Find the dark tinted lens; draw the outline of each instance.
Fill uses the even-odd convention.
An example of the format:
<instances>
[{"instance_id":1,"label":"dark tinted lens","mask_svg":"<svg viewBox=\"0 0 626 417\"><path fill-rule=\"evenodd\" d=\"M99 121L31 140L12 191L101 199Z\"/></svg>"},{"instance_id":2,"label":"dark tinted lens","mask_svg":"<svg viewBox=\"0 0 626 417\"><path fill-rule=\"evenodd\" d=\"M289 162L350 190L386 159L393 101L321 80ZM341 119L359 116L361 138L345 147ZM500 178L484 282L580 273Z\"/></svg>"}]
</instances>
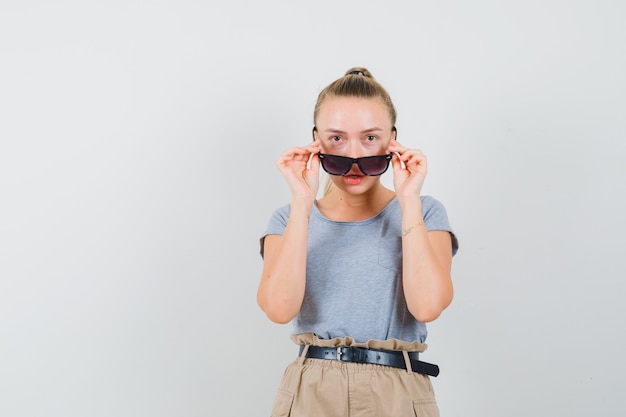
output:
<instances>
[{"instance_id":1,"label":"dark tinted lens","mask_svg":"<svg viewBox=\"0 0 626 417\"><path fill-rule=\"evenodd\" d=\"M350 169L353 162L351 158L333 155L321 154L320 156L321 164L325 171L332 175L343 175L347 173Z\"/></svg>"},{"instance_id":2,"label":"dark tinted lens","mask_svg":"<svg viewBox=\"0 0 626 417\"><path fill-rule=\"evenodd\" d=\"M389 163L391 159L391 155L383 155L367 157L359 158L358 163L360 169L365 175L374 176L381 175L387 170Z\"/></svg>"}]
</instances>

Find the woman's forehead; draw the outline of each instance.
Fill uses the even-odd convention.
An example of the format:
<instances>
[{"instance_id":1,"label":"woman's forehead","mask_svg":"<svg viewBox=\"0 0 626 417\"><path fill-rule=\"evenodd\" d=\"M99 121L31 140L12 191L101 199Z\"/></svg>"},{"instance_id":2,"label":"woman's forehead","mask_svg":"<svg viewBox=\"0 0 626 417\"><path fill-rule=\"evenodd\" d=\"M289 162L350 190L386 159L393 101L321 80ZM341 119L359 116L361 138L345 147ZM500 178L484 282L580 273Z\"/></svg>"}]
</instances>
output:
<instances>
[{"instance_id":1,"label":"woman's forehead","mask_svg":"<svg viewBox=\"0 0 626 417\"><path fill-rule=\"evenodd\" d=\"M377 97L369 98L336 96L326 97L319 109L316 122L318 129L333 129L341 131L347 129L353 130L357 129L360 131L368 129L381 129L385 130L391 128L392 123L390 114L387 107L382 99Z\"/></svg>"}]
</instances>

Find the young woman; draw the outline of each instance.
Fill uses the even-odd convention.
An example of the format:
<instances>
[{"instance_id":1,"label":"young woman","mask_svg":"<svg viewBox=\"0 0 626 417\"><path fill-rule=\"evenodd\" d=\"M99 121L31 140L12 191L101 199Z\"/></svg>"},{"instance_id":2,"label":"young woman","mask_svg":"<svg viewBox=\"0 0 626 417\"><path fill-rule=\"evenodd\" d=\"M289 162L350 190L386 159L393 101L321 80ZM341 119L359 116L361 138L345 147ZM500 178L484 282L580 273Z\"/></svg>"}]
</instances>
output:
<instances>
[{"instance_id":1,"label":"young woman","mask_svg":"<svg viewBox=\"0 0 626 417\"><path fill-rule=\"evenodd\" d=\"M258 303L271 321L278 323L293 322L292 340L300 346L297 358L285 370L272 411L272 417L330 417L365 416L370 417L439 416L430 378L438 374L438 366L420 361L419 354L426 349L426 323L436 319L452 300L451 260L458 247L443 205L432 197L420 195L427 172L427 159L421 151L407 148L397 141L396 112L388 93L365 68L354 68L320 92L314 113L313 142L306 146L287 149L276 162L292 193L291 203L275 211L260 242L264 265L258 292ZM330 175L324 196L318 200L320 167ZM379 180L391 163L394 190L387 189Z\"/></svg>"}]
</instances>

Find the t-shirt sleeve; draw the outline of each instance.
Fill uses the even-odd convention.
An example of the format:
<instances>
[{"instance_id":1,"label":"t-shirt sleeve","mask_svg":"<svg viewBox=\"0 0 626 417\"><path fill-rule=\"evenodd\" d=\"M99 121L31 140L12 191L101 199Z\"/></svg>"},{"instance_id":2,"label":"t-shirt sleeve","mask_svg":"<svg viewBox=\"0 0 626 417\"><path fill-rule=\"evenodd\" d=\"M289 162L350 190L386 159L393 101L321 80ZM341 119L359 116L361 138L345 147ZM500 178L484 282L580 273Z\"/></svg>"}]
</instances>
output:
<instances>
[{"instance_id":1,"label":"t-shirt sleeve","mask_svg":"<svg viewBox=\"0 0 626 417\"><path fill-rule=\"evenodd\" d=\"M426 195L422 200L422 207L425 226L427 231L447 231L450 233L452 242L452 254L454 255L457 253L459 246L458 240L449 222L446 209L442 203L434 198Z\"/></svg>"},{"instance_id":2,"label":"t-shirt sleeve","mask_svg":"<svg viewBox=\"0 0 626 417\"><path fill-rule=\"evenodd\" d=\"M266 228L263 234L260 239L260 254L263 258L264 250L264 241L266 236L271 234L275 234L282 235L286 227L289 216L290 210L290 205L286 205L274 211L269 220Z\"/></svg>"}]
</instances>

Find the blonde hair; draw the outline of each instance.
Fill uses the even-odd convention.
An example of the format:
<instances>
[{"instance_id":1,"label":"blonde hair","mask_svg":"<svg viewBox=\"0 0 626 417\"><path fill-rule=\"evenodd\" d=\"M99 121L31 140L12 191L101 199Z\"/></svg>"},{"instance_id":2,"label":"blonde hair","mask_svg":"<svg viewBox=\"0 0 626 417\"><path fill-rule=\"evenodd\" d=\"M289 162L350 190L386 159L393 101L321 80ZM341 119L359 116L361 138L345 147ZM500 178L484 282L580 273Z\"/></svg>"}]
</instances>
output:
<instances>
[{"instance_id":1,"label":"blonde hair","mask_svg":"<svg viewBox=\"0 0 626 417\"><path fill-rule=\"evenodd\" d=\"M367 69L362 67L357 67L347 70L344 76L331 83L320 92L315 106L313 118L315 123L320 108L323 102L327 97L336 96L345 96L367 98L373 98L377 97L381 98L387 107L392 121L392 125L395 125L397 116L395 108L387 91L378 83Z\"/></svg>"},{"instance_id":2,"label":"blonde hair","mask_svg":"<svg viewBox=\"0 0 626 417\"><path fill-rule=\"evenodd\" d=\"M314 109L313 120L315 125L319 110L325 99L329 97L346 96L364 98L379 98L383 100L390 114L392 125L395 126L397 115L395 107L387 91L376 81L371 73L366 68L360 67L357 67L347 70L344 76L331 83L320 92ZM324 189L324 196L330 192L333 184L329 177L327 178Z\"/></svg>"}]
</instances>

